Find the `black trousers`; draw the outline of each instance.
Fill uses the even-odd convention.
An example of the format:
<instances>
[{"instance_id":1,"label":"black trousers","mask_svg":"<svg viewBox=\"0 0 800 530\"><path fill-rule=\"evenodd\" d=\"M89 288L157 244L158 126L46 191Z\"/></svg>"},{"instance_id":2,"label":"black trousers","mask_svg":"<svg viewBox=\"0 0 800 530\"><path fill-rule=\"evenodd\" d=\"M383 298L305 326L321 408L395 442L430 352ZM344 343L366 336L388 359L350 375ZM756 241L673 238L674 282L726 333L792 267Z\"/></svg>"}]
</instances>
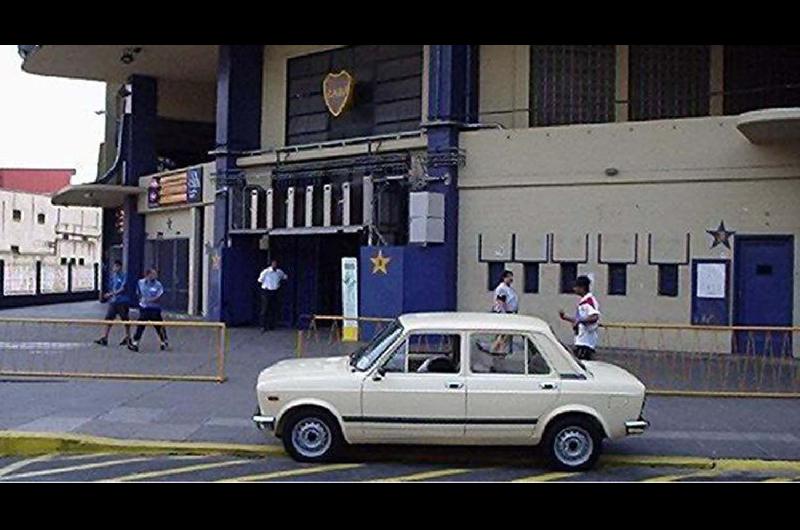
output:
<instances>
[{"instance_id":1,"label":"black trousers","mask_svg":"<svg viewBox=\"0 0 800 530\"><path fill-rule=\"evenodd\" d=\"M160 308L141 308L139 318L140 321L151 322L161 322L163 319ZM167 342L167 337L166 331L163 326L153 325L158 335L162 342ZM138 325L134 337L134 341L138 342L141 338L144 332L146 325Z\"/></svg>"},{"instance_id":2,"label":"black trousers","mask_svg":"<svg viewBox=\"0 0 800 530\"><path fill-rule=\"evenodd\" d=\"M272 290L262 289L261 294L261 321L262 329L266 330L275 329L276 325L279 308L278 299L278 290Z\"/></svg>"},{"instance_id":3,"label":"black trousers","mask_svg":"<svg viewBox=\"0 0 800 530\"><path fill-rule=\"evenodd\" d=\"M595 354L595 350L586 346L580 346L576 345L573 349L574 355L580 360L592 360Z\"/></svg>"}]
</instances>

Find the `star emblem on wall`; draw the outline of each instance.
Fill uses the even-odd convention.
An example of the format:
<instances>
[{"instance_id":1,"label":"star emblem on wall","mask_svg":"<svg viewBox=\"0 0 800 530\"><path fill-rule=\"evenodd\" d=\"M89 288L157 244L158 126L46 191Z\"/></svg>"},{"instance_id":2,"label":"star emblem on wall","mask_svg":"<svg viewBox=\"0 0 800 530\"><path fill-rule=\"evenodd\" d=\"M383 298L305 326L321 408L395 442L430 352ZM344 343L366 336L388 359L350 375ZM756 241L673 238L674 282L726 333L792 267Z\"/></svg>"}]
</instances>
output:
<instances>
[{"instance_id":1,"label":"star emblem on wall","mask_svg":"<svg viewBox=\"0 0 800 530\"><path fill-rule=\"evenodd\" d=\"M375 257L369 258L373 265L372 274L376 274L381 271L384 274L388 274L388 265L391 260L391 258L383 255L380 249Z\"/></svg>"},{"instance_id":2,"label":"star emblem on wall","mask_svg":"<svg viewBox=\"0 0 800 530\"><path fill-rule=\"evenodd\" d=\"M713 242L711 248L712 249L721 244L725 246L726 248L731 249L730 243L730 239L735 233L735 231L730 231L725 229L724 221L721 221L718 228L715 230L706 230L707 233L713 237Z\"/></svg>"}]
</instances>

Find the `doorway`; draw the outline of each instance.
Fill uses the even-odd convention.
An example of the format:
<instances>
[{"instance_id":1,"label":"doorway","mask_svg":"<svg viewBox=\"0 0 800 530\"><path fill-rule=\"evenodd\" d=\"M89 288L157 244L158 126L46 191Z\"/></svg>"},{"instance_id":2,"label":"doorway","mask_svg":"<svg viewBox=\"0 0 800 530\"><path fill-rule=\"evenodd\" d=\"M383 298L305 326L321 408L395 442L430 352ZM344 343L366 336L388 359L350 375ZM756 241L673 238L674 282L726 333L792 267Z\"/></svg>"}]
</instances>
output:
<instances>
[{"instance_id":1,"label":"doorway","mask_svg":"<svg viewBox=\"0 0 800 530\"><path fill-rule=\"evenodd\" d=\"M189 273L189 238L178 238L176 239L167 239L147 240L145 248L145 269L155 267L158 271L158 277L164 288L164 293L161 300L163 309L174 312L183 313L188 313Z\"/></svg>"},{"instance_id":2,"label":"doorway","mask_svg":"<svg viewBox=\"0 0 800 530\"><path fill-rule=\"evenodd\" d=\"M794 293L793 289L794 261L794 241L792 235L770 236L743 236L737 235L735 239L734 310L734 325L743 326L767 326L778 327L791 326L793 322ZM737 351L744 352L750 350L767 353L770 348L766 348L767 332L754 333L743 331L736 334ZM773 354L791 354L791 333L785 334L779 333L778 343L771 347Z\"/></svg>"},{"instance_id":3,"label":"doorway","mask_svg":"<svg viewBox=\"0 0 800 530\"><path fill-rule=\"evenodd\" d=\"M287 274L288 279L279 296L279 303L282 309L279 325L286 327L297 327L303 318L312 315L342 315L341 270L341 258L346 257L358 257L361 242L359 233L349 234L279 235L270 237L270 257L278 260L279 266Z\"/></svg>"}]
</instances>

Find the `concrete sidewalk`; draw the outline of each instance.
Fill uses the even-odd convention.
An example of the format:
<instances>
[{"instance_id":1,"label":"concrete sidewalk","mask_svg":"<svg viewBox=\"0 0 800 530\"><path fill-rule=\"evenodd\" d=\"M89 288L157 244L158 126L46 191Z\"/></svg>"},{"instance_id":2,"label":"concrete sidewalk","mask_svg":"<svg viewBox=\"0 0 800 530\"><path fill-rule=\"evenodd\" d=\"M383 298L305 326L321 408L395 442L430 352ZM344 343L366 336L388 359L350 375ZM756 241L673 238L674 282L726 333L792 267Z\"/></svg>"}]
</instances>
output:
<instances>
[{"instance_id":1,"label":"concrete sidewalk","mask_svg":"<svg viewBox=\"0 0 800 530\"><path fill-rule=\"evenodd\" d=\"M256 407L254 387L257 375L262 368L294 355L295 334L291 330L262 334L256 329L230 329L230 348L226 361L227 382L223 384L192 382L143 382L80 380L19 380L5 379L0 381L0 429L35 432L65 432L132 439L236 443L241 444L279 444L277 440L256 430L249 419ZM652 397L648 398L645 414L653 425L648 434L606 444L606 453L617 454L699 456L713 458L800 459L800 417L797 400ZM95 302L0 311L0 316L101 318L105 307Z\"/></svg>"}]
</instances>

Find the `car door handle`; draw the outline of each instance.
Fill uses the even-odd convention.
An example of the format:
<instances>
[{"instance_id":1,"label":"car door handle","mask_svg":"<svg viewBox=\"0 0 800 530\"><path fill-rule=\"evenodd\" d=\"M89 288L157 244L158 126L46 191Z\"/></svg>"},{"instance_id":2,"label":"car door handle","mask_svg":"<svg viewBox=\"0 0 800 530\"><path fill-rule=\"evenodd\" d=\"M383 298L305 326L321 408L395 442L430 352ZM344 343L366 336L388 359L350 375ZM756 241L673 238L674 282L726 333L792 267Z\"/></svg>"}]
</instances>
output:
<instances>
[{"instance_id":1,"label":"car door handle","mask_svg":"<svg viewBox=\"0 0 800 530\"><path fill-rule=\"evenodd\" d=\"M547 382L542 382L544 383L540 383L540 388L544 390L554 390L558 387L557 383Z\"/></svg>"},{"instance_id":2,"label":"car door handle","mask_svg":"<svg viewBox=\"0 0 800 530\"><path fill-rule=\"evenodd\" d=\"M446 384L446 388L451 389L459 389L463 388L464 384L465 383L459 382L449 382L447 383Z\"/></svg>"}]
</instances>

